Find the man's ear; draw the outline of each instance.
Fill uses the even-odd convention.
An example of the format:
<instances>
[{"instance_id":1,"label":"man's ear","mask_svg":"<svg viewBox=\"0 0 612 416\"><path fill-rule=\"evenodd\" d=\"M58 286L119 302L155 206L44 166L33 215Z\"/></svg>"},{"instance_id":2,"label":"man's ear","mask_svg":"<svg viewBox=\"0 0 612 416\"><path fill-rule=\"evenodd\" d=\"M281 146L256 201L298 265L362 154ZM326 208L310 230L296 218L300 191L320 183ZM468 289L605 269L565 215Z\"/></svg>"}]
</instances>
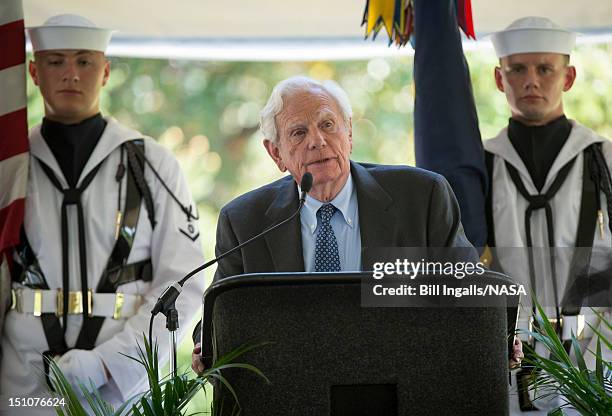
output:
<instances>
[{"instance_id":1,"label":"man's ear","mask_svg":"<svg viewBox=\"0 0 612 416\"><path fill-rule=\"evenodd\" d=\"M495 82L498 90L502 92L505 92L503 84L503 76L500 67L495 67L494 72Z\"/></svg>"},{"instance_id":2,"label":"man's ear","mask_svg":"<svg viewBox=\"0 0 612 416\"><path fill-rule=\"evenodd\" d=\"M37 72L36 64L34 61L30 60L29 63L28 70L31 77L33 81L36 86L39 86L39 82Z\"/></svg>"},{"instance_id":3,"label":"man's ear","mask_svg":"<svg viewBox=\"0 0 612 416\"><path fill-rule=\"evenodd\" d=\"M102 82L102 86L105 86L110 76L110 64L111 64L109 60L105 60L104 73Z\"/></svg>"},{"instance_id":4,"label":"man's ear","mask_svg":"<svg viewBox=\"0 0 612 416\"><path fill-rule=\"evenodd\" d=\"M273 160L281 172L285 172L287 169L285 165L282 160L278 146L269 139L264 139L263 144L267 152Z\"/></svg>"},{"instance_id":5,"label":"man's ear","mask_svg":"<svg viewBox=\"0 0 612 416\"><path fill-rule=\"evenodd\" d=\"M577 75L575 66L568 66L564 69L566 70L563 90L564 92L568 91L572 87Z\"/></svg>"}]
</instances>

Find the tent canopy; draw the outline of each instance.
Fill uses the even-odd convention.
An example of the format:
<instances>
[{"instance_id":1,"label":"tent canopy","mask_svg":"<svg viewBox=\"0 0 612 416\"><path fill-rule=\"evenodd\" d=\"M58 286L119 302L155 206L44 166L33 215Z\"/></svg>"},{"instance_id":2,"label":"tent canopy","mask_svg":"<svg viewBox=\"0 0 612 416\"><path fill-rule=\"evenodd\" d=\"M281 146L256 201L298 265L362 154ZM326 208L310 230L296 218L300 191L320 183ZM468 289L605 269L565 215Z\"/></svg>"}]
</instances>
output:
<instances>
[{"instance_id":1,"label":"tent canopy","mask_svg":"<svg viewBox=\"0 0 612 416\"><path fill-rule=\"evenodd\" d=\"M360 26L366 0L246 0L234 2L203 0L181 0L170 2L163 0L136 1L132 0L108 0L101 2L85 2L81 0L23 0L26 27L42 24L50 15L62 13L82 14L101 26L117 30L109 54L148 57L177 57L203 59L246 60L337 59L398 54L396 47L387 48L386 35L381 32L376 42L363 42L364 28ZM609 41L612 30L612 2L608 0L584 0L580 1L558 0L472 0L474 23L478 37L504 27L517 18L529 15L541 15L549 17L561 25L578 31L597 41ZM410 53L412 48L406 47L398 53Z\"/></svg>"}]
</instances>

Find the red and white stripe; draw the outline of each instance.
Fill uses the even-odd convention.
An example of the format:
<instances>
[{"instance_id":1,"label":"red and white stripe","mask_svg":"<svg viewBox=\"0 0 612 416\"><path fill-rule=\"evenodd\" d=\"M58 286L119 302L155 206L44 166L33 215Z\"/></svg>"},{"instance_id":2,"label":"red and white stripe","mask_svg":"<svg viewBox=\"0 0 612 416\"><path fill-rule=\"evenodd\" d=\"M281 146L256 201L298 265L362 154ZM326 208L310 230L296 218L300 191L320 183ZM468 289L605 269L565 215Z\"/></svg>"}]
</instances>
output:
<instances>
[{"instance_id":1,"label":"red and white stripe","mask_svg":"<svg viewBox=\"0 0 612 416\"><path fill-rule=\"evenodd\" d=\"M0 62L0 264L4 250L19 243L19 231L23 222L28 171L28 134L27 130L26 95L25 40L22 0L1 0L0 5Z\"/></svg>"}]
</instances>

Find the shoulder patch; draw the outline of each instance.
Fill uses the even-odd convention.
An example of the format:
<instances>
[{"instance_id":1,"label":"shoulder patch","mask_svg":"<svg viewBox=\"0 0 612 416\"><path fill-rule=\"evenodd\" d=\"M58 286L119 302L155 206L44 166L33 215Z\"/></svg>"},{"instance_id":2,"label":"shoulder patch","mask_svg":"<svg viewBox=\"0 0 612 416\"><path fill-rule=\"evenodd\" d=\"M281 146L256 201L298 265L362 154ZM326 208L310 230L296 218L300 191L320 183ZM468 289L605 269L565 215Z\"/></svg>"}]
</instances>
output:
<instances>
[{"instance_id":1,"label":"shoulder patch","mask_svg":"<svg viewBox=\"0 0 612 416\"><path fill-rule=\"evenodd\" d=\"M184 228L179 227L179 231L188 238L193 241L194 241L198 238L200 234L198 228L193 222L193 220L198 220L199 216L197 212L197 207L196 210L196 215L194 216L192 212L194 208L190 205L188 210L186 214L187 224Z\"/></svg>"},{"instance_id":2,"label":"shoulder patch","mask_svg":"<svg viewBox=\"0 0 612 416\"><path fill-rule=\"evenodd\" d=\"M196 226L194 226L190 221L185 228L179 228L179 231L188 238L193 241L195 241L199 236L199 231L198 231Z\"/></svg>"}]
</instances>

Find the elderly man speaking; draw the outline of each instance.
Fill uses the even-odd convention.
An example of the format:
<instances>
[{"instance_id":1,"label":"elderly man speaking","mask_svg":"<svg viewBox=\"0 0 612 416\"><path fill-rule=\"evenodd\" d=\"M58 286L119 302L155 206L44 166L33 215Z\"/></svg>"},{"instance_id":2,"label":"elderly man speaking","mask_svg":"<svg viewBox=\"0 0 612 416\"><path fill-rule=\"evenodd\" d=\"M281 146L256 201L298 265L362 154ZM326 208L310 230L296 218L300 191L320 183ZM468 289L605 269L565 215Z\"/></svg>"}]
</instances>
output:
<instances>
[{"instance_id":1,"label":"elderly man speaking","mask_svg":"<svg viewBox=\"0 0 612 416\"><path fill-rule=\"evenodd\" d=\"M350 160L353 143L351 107L346 93L332 81L321 83L305 77L295 77L279 82L261 113L261 129L265 137L263 145L281 172L289 171L291 175L240 196L225 206L220 213L217 229L216 255L225 252L291 215L298 209L300 189L298 185L304 173L312 173L314 181L298 221L291 222L220 261L214 280L245 273L305 271L309 272L362 271L362 248L391 247L471 247L461 226L458 204L450 187L442 176L418 168L357 163ZM194 333L193 369L198 372L204 371L199 359L199 324Z\"/></svg>"},{"instance_id":2,"label":"elderly man speaking","mask_svg":"<svg viewBox=\"0 0 612 416\"><path fill-rule=\"evenodd\" d=\"M457 203L449 186L440 175L414 168L356 163L349 160L353 144L350 103L344 91L331 80L322 84L304 77L295 77L283 81L276 86L261 114L261 126L264 136L264 146L279 169L291 175L239 197L225 206L221 211L217 232L217 254L222 253L293 213L298 207L299 183L304 173L311 172L314 182L298 222L288 224L281 235L273 233L220 263L214 279L245 273L279 271L357 271L362 269L361 250L365 247L381 247L470 246L463 232Z\"/></svg>"}]
</instances>

